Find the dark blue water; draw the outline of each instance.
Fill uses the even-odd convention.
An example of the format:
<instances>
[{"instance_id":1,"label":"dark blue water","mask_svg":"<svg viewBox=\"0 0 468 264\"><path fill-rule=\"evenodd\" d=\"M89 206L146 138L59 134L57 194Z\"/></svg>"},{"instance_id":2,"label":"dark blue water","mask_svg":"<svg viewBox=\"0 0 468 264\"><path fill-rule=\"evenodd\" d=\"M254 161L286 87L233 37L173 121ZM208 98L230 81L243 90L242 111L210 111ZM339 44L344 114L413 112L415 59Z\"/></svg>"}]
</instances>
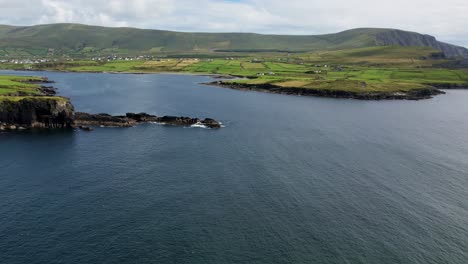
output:
<instances>
[{"instance_id":1,"label":"dark blue water","mask_svg":"<svg viewBox=\"0 0 468 264\"><path fill-rule=\"evenodd\" d=\"M468 263L468 91L451 91L446 95L423 101L385 101L381 102L300 97L238 91L200 85L211 78L198 76L48 73L25 73L46 76L55 81L62 95L70 96L79 111L121 114L129 111L217 118L227 126L223 129L179 128L149 124L127 129L99 128L92 132L48 132L0 134L0 263L243 263Z\"/></svg>"}]
</instances>

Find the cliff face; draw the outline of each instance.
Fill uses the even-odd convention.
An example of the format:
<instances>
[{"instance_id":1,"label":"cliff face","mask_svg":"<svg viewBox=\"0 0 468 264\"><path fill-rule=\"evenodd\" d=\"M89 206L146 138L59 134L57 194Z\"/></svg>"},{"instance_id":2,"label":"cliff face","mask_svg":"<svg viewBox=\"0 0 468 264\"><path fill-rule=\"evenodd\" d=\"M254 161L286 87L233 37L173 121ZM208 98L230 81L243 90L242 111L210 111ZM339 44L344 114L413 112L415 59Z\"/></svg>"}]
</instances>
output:
<instances>
[{"instance_id":1,"label":"cliff face","mask_svg":"<svg viewBox=\"0 0 468 264\"><path fill-rule=\"evenodd\" d=\"M74 117L74 110L73 106L68 99L59 97L55 98L39 97L31 97L15 101L16 100L0 100L0 123L7 127L10 126L19 126L27 128L68 128L72 126Z\"/></svg>"},{"instance_id":2,"label":"cliff face","mask_svg":"<svg viewBox=\"0 0 468 264\"><path fill-rule=\"evenodd\" d=\"M468 50L466 48L437 41L435 37L428 35L398 30L388 30L376 34L376 38L377 44L385 46L389 45L410 46L422 46L431 47L441 51L445 54L446 57L459 57L468 58Z\"/></svg>"}]
</instances>

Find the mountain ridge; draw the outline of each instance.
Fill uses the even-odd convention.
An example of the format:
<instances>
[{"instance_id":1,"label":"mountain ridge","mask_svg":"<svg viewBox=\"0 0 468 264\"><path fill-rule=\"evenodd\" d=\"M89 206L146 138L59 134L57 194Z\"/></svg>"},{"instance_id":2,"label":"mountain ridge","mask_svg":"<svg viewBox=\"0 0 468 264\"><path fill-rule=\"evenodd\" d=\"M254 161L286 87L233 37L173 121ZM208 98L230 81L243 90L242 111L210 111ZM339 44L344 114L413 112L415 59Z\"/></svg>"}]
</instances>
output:
<instances>
[{"instance_id":1,"label":"mountain ridge","mask_svg":"<svg viewBox=\"0 0 468 264\"><path fill-rule=\"evenodd\" d=\"M438 41L434 36L396 29L376 28L360 28L347 30L336 33L317 35L287 35L248 33L219 33L185 32L127 27L105 27L80 24L61 23L30 26L22 26L0 25L0 56L17 52L34 55L42 55L49 54L52 50L55 54L80 55L84 56L99 53L118 53L139 54L178 52L212 53L221 50L240 51L273 50L306 52L311 51L334 50L378 46L418 46L431 47L442 52L448 57L461 57L468 58L468 52L467 48Z\"/></svg>"}]
</instances>

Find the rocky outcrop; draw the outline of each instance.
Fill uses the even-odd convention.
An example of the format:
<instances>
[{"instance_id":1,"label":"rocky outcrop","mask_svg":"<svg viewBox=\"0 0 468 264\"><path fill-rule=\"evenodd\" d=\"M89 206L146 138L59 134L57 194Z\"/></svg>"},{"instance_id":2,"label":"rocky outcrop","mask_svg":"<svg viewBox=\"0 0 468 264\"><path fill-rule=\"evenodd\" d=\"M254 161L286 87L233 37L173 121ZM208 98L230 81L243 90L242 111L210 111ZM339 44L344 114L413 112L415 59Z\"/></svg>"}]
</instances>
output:
<instances>
[{"instance_id":1,"label":"rocky outcrop","mask_svg":"<svg viewBox=\"0 0 468 264\"><path fill-rule=\"evenodd\" d=\"M432 86L439 89L448 89L446 90L453 89L468 89L468 83L462 84L464 83L436 83L434 84L429 84Z\"/></svg>"},{"instance_id":2,"label":"rocky outcrop","mask_svg":"<svg viewBox=\"0 0 468 264\"><path fill-rule=\"evenodd\" d=\"M445 68L458 69L464 69L468 68L468 58L463 58L461 59L451 60L444 63L439 64L438 66Z\"/></svg>"},{"instance_id":3,"label":"rocky outcrop","mask_svg":"<svg viewBox=\"0 0 468 264\"><path fill-rule=\"evenodd\" d=\"M385 46L389 45L410 46L422 46L431 47L438 50L442 51L445 55L445 56L450 58L455 57L459 57L468 58L468 49L466 48L438 41L434 36L399 30L387 30L378 33L375 35L377 44Z\"/></svg>"},{"instance_id":4,"label":"rocky outcrop","mask_svg":"<svg viewBox=\"0 0 468 264\"><path fill-rule=\"evenodd\" d=\"M43 95L48 96L55 96L57 93L56 89L54 87L42 86L38 89Z\"/></svg>"},{"instance_id":5,"label":"rocky outcrop","mask_svg":"<svg viewBox=\"0 0 468 264\"><path fill-rule=\"evenodd\" d=\"M160 117L152 116L152 118L155 122L169 125L184 126L201 125L210 128L221 128L221 123L213 119L209 118L202 119L196 118L187 117L167 116ZM128 113L127 116L129 115Z\"/></svg>"},{"instance_id":6,"label":"rocky outcrop","mask_svg":"<svg viewBox=\"0 0 468 264\"><path fill-rule=\"evenodd\" d=\"M220 122L216 120L209 118L205 118L205 119L201 121L201 124L209 128L221 128L222 126Z\"/></svg>"},{"instance_id":7,"label":"rocky outcrop","mask_svg":"<svg viewBox=\"0 0 468 264\"><path fill-rule=\"evenodd\" d=\"M363 100L418 100L431 98L435 95L444 94L444 92L432 87L413 89L408 91L386 92L356 92L340 90L326 89L294 88L296 87L281 87L271 84L252 84L228 83L221 81L218 81L207 84L232 89L257 91L281 94L305 96L327 97L332 98L343 98Z\"/></svg>"},{"instance_id":8,"label":"rocky outcrop","mask_svg":"<svg viewBox=\"0 0 468 264\"><path fill-rule=\"evenodd\" d=\"M168 125L183 126L190 126L198 124L210 128L221 128L221 123L213 119L207 118L203 120L198 118L170 116L164 116L160 117L144 113L128 113L124 116L114 116L107 114L91 114L78 112L75 113L74 126L77 127L99 126L104 127L130 127L142 123L154 122Z\"/></svg>"},{"instance_id":9,"label":"rocky outcrop","mask_svg":"<svg viewBox=\"0 0 468 264\"><path fill-rule=\"evenodd\" d=\"M112 116L108 114L100 113L102 114L91 114L80 112L75 113L74 126L93 126L116 127L130 127L136 125L137 121L133 119L128 118L124 116Z\"/></svg>"},{"instance_id":10,"label":"rocky outcrop","mask_svg":"<svg viewBox=\"0 0 468 264\"><path fill-rule=\"evenodd\" d=\"M60 97L45 97L40 96L36 97L26 97L20 100L8 99L8 98L0 100L0 122L3 129L30 128L68 128L72 127L74 110L73 106L68 99Z\"/></svg>"},{"instance_id":11,"label":"rocky outcrop","mask_svg":"<svg viewBox=\"0 0 468 264\"><path fill-rule=\"evenodd\" d=\"M187 126L197 125L204 126L208 128L221 128L221 123L213 119L209 118L203 119L187 117L167 116L160 117L144 113L128 113L124 116L113 116L105 113L93 114L78 112L74 113L73 105L67 99L59 97L48 98L44 97L33 97L23 99L18 101L6 100L0 101L0 130L12 130L32 128L78 128L87 131L91 131L90 126L109 127L131 127L139 124L152 122L169 125L180 126Z\"/></svg>"},{"instance_id":12,"label":"rocky outcrop","mask_svg":"<svg viewBox=\"0 0 468 264\"><path fill-rule=\"evenodd\" d=\"M23 79L18 82L29 83L44 84L46 83L51 84L56 82L53 81L48 79L48 77L38 77L40 78L37 78Z\"/></svg>"},{"instance_id":13,"label":"rocky outcrop","mask_svg":"<svg viewBox=\"0 0 468 264\"><path fill-rule=\"evenodd\" d=\"M202 119L196 118L186 117L164 116L163 117L159 117L157 122L160 123L172 125L185 126L190 126L198 124L201 125L205 126L209 128L221 128L221 123L213 119L209 118Z\"/></svg>"}]
</instances>

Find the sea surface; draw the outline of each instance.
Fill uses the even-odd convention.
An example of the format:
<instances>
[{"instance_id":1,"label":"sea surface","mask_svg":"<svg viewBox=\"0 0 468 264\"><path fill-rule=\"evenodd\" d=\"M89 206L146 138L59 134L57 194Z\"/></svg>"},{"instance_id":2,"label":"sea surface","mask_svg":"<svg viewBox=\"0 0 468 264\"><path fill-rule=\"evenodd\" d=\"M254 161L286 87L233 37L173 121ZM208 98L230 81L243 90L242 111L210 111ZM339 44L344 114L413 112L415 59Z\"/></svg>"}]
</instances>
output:
<instances>
[{"instance_id":1,"label":"sea surface","mask_svg":"<svg viewBox=\"0 0 468 264\"><path fill-rule=\"evenodd\" d=\"M71 98L77 111L117 114L132 112L216 118L224 123L224 129L186 128L147 124L131 128L97 128L93 132L71 131L0 133L0 263L10 264L101 263L188 263L193 264L266 263L380 263L468 264L468 91L452 91L430 100L416 101L365 101L292 96L232 90L198 84L212 80L208 76L103 74L4 71L0 73L46 76L55 81L60 94Z\"/></svg>"}]
</instances>

